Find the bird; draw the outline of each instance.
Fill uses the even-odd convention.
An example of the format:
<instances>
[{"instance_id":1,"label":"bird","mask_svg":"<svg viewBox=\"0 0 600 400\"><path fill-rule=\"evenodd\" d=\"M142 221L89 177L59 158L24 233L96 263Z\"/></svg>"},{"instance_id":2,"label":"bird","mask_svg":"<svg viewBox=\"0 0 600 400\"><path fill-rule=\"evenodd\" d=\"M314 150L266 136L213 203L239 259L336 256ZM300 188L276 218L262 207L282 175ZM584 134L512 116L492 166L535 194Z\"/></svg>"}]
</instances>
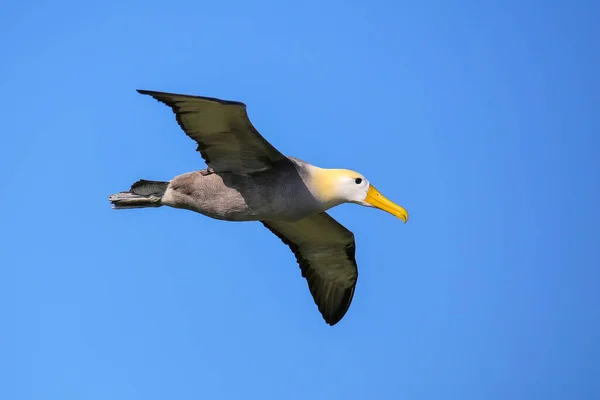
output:
<instances>
[{"instance_id":1,"label":"bird","mask_svg":"<svg viewBox=\"0 0 600 400\"><path fill-rule=\"evenodd\" d=\"M406 223L408 219L408 211L384 196L361 174L352 170L322 168L308 163L298 158L284 155L268 142L251 123L245 103L215 98L137 89L138 93L149 96L171 108L178 124L188 137L196 142L197 148L207 167L203 169L181 174L168 181L139 180L132 184L129 190L110 195L109 200L114 209L148 208L165 206L192 211L214 219L226 221L259 221L292 251L314 301L325 323L333 327L345 316L353 299L358 277L355 237L353 233L328 214L327 210L344 203L351 203L380 209L393 215Z\"/></svg>"}]
</instances>

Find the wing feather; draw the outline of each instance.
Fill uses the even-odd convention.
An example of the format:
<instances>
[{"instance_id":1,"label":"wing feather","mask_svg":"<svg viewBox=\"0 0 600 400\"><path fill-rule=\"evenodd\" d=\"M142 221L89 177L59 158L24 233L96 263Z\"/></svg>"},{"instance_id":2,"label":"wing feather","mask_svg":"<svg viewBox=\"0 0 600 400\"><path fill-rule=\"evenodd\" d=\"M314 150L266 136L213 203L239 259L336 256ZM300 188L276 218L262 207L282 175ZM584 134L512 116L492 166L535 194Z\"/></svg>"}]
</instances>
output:
<instances>
[{"instance_id":1,"label":"wing feather","mask_svg":"<svg viewBox=\"0 0 600 400\"><path fill-rule=\"evenodd\" d=\"M351 303L354 293L358 276L357 264L355 258L355 242L353 233L347 229L326 213L323 213L294 222L270 221L261 221L267 228L284 242L292 250L301 269L301 274L307 281L309 289L316 304L325 321L330 325L334 325L341 320L346 313Z\"/></svg>"},{"instance_id":2,"label":"wing feather","mask_svg":"<svg viewBox=\"0 0 600 400\"><path fill-rule=\"evenodd\" d=\"M266 140L262 137L249 120L244 103L213 98L143 90L138 90L140 94L148 95L170 107L175 114L177 122L184 132L198 144L197 149L209 167L216 172L228 171L243 175L267 169L277 162L285 157Z\"/></svg>"}]
</instances>

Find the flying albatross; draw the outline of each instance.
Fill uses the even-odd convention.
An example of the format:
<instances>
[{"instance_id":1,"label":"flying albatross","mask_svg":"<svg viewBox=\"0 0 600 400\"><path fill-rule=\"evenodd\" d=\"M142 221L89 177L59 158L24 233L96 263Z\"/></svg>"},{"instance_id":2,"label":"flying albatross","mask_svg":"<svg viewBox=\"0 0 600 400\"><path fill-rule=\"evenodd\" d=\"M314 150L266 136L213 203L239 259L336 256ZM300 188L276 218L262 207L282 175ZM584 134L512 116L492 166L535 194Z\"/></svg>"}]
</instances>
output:
<instances>
[{"instance_id":1,"label":"flying albatross","mask_svg":"<svg viewBox=\"0 0 600 400\"><path fill-rule=\"evenodd\" d=\"M121 209L168 206L193 211L215 219L231 221L259 221L286 244L294 254L314 300L326 323L332 325L338 323L347 312L354 294L358 273L355 257L355 240L353 234L324 211L340 204L349 202L386 211L406 222L409 215L404 208L388 200L360 173L344 169L324 169L282 154L261 136L249 120L244 103L213 98L143 90L138 90L139 94L148 95L170 107L183 131L198 144L197 148L207 165L207 169L182 174L167 182L140 180L134 183L128 191L110 195L109 199L115 209Z\"/></svg>"}]
</instances>

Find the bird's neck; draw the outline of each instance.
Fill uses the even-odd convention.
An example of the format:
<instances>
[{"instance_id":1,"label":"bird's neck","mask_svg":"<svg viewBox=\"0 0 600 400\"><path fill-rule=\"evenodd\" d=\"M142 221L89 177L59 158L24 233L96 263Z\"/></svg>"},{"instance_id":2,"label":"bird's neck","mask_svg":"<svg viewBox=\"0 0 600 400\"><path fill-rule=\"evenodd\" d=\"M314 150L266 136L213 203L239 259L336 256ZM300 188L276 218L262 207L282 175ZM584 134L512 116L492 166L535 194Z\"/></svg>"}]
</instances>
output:
<instances>
[{"instance_id":1,"label":"bird's neck","mask_svg":"<svg viewBox=\"0 0 600 400\"><path fill-rule=\"evenodd\" d=\"M344 202L340 197L340 194L338 193L339 183L342 177L346 175L346 171L342 169L329 169L312 166L310 166L309 171L310 181L311 179L310 185L312 189L313 195L317 200L324 204L329 208Z\"/></svg>"}]
</instances>

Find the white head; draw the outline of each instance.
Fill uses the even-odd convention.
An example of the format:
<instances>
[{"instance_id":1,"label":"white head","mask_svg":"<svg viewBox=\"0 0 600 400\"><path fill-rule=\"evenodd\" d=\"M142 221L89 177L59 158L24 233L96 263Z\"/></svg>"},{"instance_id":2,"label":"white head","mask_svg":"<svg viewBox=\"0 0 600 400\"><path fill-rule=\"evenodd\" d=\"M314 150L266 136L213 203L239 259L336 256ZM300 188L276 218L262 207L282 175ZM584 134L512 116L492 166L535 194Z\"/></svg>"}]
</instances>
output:
<instances>
[{"instance_id":1,"label":"white head","mask_svg":"<svg viewBox=\"0 0 600 400\"><path fill-rule=\"evenodd\" d=\"M369 207L375 207L392 214L405 222L408 220L408 212L402 207L394 203L381 194L363 175L354 171L342 169L318 169L312 178L320 198L333 205L349 202Z\"/></svg>"}]
</instances>

